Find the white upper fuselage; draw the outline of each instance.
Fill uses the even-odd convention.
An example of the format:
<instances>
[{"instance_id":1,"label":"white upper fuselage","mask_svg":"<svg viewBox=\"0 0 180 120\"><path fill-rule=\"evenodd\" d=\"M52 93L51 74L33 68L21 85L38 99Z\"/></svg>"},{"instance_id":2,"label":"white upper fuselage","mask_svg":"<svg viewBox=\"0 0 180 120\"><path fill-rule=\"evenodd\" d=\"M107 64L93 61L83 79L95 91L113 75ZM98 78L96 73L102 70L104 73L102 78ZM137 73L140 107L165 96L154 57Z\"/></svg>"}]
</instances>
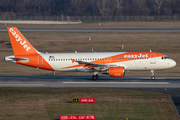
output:
<instances>
[{"instance_id":1,"label":"white upper fuselage","mask_svg":"<svg viewBox=\"0 0 180 120\"><path fill-rule=\"evenodd\" d=\"M90 62L96 63L96 60L101 62L97 62L98 63L111 65L124 67L126 71L127 70L158 70L170 68L175 66L176 64L177 63L173 60L166 57L168 59L162 59L163 56L150 58L146 58L146 56L143 58L127 58L129 57L124 58L123 56L115 57L114 59L112 58L109 59L108 57L111 56L122 55L120 54L129 53L127 52L103 52L95 53L97 52L94 52L90 53L56 53L44 54L40 54L53 68L56 71L88 71L86 72L90 71L84 68L86 67L82 66L77 66L80 64L76 62L73 63L72 60L73 59L77 61ZM108 58L108 59L104 59L107 58Z\"/></svg>"}]
</instances>

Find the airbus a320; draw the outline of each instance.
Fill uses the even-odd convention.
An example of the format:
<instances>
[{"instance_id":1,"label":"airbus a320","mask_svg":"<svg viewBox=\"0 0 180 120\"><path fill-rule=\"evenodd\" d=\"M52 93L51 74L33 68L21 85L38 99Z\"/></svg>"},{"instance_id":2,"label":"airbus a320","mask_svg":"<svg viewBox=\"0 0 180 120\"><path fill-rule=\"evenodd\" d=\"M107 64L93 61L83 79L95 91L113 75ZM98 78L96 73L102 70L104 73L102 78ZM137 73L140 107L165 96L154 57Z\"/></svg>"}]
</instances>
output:
<instances>
[{"instance_id":1,"label":"airbus a320","mask_svg":"<svg viewBox=\"0 0 180 120\"><path fill-rule=\"evenodd\" d=\"M92 79L97 81L98 77L98 73L106 74L113 77L122 77L125 75L125 71L142 71L147 70L151 71L152 74L151 79L155 79L154 72L154 70L161 70L171 68L175 66L176 62L168 57L167 55L161 53L155 52L102 52L80 53L42 53L36 50L21 33L16 27L7 27L11 43L13 49L14 55L8 56L5 57L5 60L11 62L32 67L54 71L69 72L67 71L74 72L88 72L93 73Z\"/></svg>"}]
</instances>

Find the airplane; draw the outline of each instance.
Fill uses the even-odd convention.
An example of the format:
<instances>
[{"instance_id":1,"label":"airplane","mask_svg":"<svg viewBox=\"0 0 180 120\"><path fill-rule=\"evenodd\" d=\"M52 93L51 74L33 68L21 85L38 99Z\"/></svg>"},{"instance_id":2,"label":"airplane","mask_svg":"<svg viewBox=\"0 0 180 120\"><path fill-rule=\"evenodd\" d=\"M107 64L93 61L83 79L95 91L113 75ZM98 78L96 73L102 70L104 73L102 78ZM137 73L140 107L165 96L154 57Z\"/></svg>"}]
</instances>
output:
<instances>
[{"instance_id":1,"label":"airplane","mask_svg":"<svg viewBox=\"0 0 180 120\"><path fill-rule=\"evenodd\" d=\"M106 74L113 77L122 77L125 75L125 71L142 71L147 70L151 71L152 74L151 79L154 80L155 78L154 74L154 70L159 70L171 68L175 66L176 62L168 57L167 55L161 53L149 51L150 52L101 52L79 53L42 53L36 50L29 42L21 33L16 27L7 27L14 55L8 56L7 55L4 59L7 61L15 63L22 65L53 71L72 72L88 72L93 73L92 80L97 80L98 78L98 73Z\"/></svg>"}]
</instances>

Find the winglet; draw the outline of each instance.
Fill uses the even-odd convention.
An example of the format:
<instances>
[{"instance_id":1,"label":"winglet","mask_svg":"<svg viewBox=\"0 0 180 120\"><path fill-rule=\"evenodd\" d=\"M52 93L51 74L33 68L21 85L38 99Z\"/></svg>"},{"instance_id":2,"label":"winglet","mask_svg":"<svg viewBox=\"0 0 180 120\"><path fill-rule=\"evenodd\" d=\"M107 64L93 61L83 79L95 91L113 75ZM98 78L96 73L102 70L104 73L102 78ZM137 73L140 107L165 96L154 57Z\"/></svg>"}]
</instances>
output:
<instances>
[{"instance_id":1,"label":"winglet","mask_svg":"<svg viewBox=\"0 0 180 120\"><path fill-rule=\"evenodd\" d=\"M72 62L73 63L77 60L72 59L71 58Z\"/></svg>"}]
</instances>

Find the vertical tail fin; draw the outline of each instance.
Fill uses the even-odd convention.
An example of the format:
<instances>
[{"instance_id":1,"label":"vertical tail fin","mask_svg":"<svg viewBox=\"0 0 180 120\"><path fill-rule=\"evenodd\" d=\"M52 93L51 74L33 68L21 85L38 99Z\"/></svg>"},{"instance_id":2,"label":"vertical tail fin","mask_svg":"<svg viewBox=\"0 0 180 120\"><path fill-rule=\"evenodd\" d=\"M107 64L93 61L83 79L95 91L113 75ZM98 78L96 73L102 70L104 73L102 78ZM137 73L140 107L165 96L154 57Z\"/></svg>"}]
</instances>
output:
<instances>
[{"instance_id":1,"label":"vertical tail fin","mask_svg":"<svg viewBox=\"0 0 180 120\"><path fill-rule=\"evenodd\" d=\"M28 41L16 27L7 27L7 28L9 35L11 43L13 49L14 55L22 55L33 54L37 54L38 52Z\"/></svg>"}]
</instances>

